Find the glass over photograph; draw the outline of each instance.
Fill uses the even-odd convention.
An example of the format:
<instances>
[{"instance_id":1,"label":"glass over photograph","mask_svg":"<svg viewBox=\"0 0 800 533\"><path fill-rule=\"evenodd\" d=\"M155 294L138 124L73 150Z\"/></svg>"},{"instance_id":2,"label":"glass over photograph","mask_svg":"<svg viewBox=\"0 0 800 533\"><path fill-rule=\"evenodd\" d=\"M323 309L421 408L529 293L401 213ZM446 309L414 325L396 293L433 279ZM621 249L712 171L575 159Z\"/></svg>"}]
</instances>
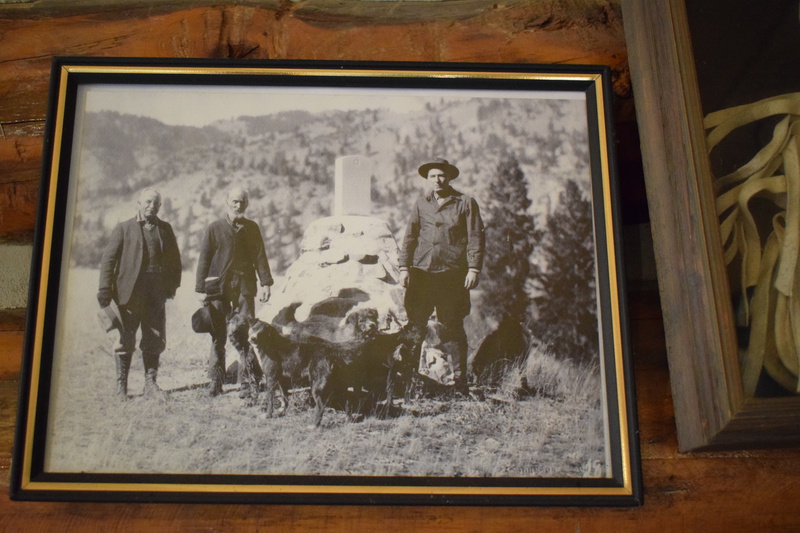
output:
<instances>
[{"instance_id":1,"label":"glass over photograph","mask_svg":"<svg viewBox=\"0 0 800 533\"><path fill-rule=\"evenodd\" d=\"M61 238L46 305L52 329L52 355L33 356L33 365L47 366L35 410L43 439L32 453L45 479L87 479L128 483L185 480L193 475L217 488L230 482L287 487L368 485L367 493L412 487L414 493L527 494L615 493L620 477L630 494L629 395L625 380L616 255L607 163L598 148L597 102L584 91L455 88L281 84L82 83L74 87L74 119L64 128L59 208L52 223Z\"/></svg>"}]
</instances>

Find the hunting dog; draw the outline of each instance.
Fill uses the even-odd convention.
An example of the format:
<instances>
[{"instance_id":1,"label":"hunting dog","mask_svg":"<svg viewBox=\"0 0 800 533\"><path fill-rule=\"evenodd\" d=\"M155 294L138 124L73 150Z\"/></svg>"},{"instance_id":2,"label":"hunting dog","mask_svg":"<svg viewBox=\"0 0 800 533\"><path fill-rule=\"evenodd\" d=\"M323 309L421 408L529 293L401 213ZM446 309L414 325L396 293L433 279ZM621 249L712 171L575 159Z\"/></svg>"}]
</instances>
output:
<instances>
[{"instance_id":1,"label":"hunting dog","mask_svg":"<svg viewBox=\"0 0 800 533\"><path fill-rule=\"evenodd\" d=\"M250 344L248 336L248 331L249 319L238 314L234 314L227 322L227 332L228 338L231 344L237 351L239 355L239 374L241 390L240 397L248 397L252 400L256 400L263 373L255 353Z\"/></svg>"},{"instance_id":2,"label":"hunting dog","mask_svg":"<svg viewBox=\"0 0 800 533\"><path fill-rule=\"evenodd\" d=\"M341 342L353 339L364 339L378 332L379 327L378 318L378 313L375 309L351 307L342 318L337 314L324 314L323 311L342 311L335 309L328 309L321 304L314 306L310 315L300 323L296 318L295 312L299 304L293 304L281 310L271 323L279 329L282 334L296 340L300 340L311 337L321 338L334 342ZM330 302L327 307L333 306Z\"/></svg>"},{"instance_id":3,"label":"hunting dog","mask_svg":"<svg viewBox=\"0 0 800 533\"><path fill-rule=\"evenodd\" d=\"M266 380L266 397L265 408L267 416L273 416L273 397L276 393L285 399L285 391L290 383L307 382L310 386L312 397L315 403L314 425L319 427L326 405L334 406L331 402L343 402L348 414L354 405L346 400L350 388L356 396L365 396L370 405L376 406L380 398L385 398L391 407L392 372L396 359L413 350L400 347L406 344L403 331L391 334L374 334L365 339L339 343L334 343L321 338L309 337L298 339L284 337L274 326L259 320L250 320L249 325L249 342L259 357Z\"/></svg>"}]
</instances>

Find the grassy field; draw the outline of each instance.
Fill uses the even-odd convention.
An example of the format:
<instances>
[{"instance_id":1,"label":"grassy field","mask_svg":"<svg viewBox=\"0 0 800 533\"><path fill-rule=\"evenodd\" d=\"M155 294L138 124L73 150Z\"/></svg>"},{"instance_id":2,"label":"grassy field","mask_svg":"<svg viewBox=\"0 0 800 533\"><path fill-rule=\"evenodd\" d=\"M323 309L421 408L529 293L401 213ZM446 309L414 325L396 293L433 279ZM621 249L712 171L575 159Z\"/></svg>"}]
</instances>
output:
<instances>
[{"instance_id":1,"label":"grassy field","mask_svg":"<svg viewBox=\"0 0 800 533\"><path fill-rule=\"evenodd\" d=\"M72 271L60 316L67 317L55 359L46 459L48 472L115 472L443 476L606 477L606 448L599 376L595 368L578 367L534 351L525 366L509 376L508 384L481 401L416 400L404 406L399 417L384 419L369 417L360 422L349 422L345 414L328 409L319 428L310 427L312 416L306 392L295 393L284 417L267 419L257 406L247 406L234 391L236 385L226 385L224 394L212 400L205 395L206 373L210 336L192 332L189 318L198 305L188 278L174 300L168 302L168 346L162 357L158 383L167 392L162 400L140 397L144 381L140 355L136 353L129 381L129 401L114 401L114 366L110 351L112 340L101 333L94 316L97 272L86 270ZM515 385L523 374L534 394L519 397ZM234 350L229 347L228 364L237 359Z\"/></svg>"}]
</instances>

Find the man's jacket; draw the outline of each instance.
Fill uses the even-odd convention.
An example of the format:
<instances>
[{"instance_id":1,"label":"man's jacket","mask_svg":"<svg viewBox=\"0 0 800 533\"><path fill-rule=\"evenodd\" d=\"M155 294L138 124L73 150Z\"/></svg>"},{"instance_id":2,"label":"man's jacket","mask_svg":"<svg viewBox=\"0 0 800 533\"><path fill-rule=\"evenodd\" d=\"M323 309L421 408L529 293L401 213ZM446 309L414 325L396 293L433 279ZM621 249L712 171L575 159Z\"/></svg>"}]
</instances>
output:
<instances>
[{"instance_id":1,"label":"man's jacket","mask_svg":"<svg viewBox=\"0 0 800 533\"><path fill-rule=\"evenodd\" d=\"M404 239L400 250L399 263L400 268L415 268L434 273L456 270L476 269L481 271L484 254L484 228L477 203L472 197L454 191L440 206L432 193L419 199L413 207Z\"/></svg>"},{"instance_id":2,"label":"man's jacket","mask_svg":"<svg viewBox=\"0 0 800 533\"><path fill-rule=\"evenodd\" d=\"M261 232L257 224L253 220L241 219L239 230L235 229L227 217L210 224L206 229L201 246L196 274L196 292L212 295L220 295L233 271L234 253L243 254L245 267L239 273L241 295L256 295L256 271L262 285L272 286L273 282ZM242 250L235 250L237 231L242 233L239 240L243 245Z\"/></svg>"},{"instance_id":3,"label":"man's jacket","mask_svg":"<svg viewBox=\"0 0 800 533\"><path fill-rule=\"evenodd\" d=\"M110 240L105 248L101 259L99 289L110 289L115 296L118 305L126 305L129 301L142 268L145 244L142 232L142 223L135 217L115 225ZM161 249L161 271L165 298L171 298L180 285L182 269L179 251L175 236L170 224L158 218L156 222Z\"/></svg>"}]
</instances>

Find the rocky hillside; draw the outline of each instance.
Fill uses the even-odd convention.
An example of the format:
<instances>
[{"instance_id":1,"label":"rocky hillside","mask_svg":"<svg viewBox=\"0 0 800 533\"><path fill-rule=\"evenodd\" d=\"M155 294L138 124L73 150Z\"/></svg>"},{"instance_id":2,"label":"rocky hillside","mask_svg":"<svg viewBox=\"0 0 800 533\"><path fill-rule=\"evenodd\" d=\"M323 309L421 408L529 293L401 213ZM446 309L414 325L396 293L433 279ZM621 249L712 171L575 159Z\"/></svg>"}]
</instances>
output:
<instances>
[{"instance_id":1,"label":"rocky hillside","mask_svg":"<svg viewBox=\"0 0 800 533\"><path fill-rule=\"evenodd\" d=\"M402 232L409 207L424 188L424 182L416 173L417 166L429 157L444 156L461 168L461 175L454 186L478 199L479 203L486 200L487 185L503 158L515 157L528 180L533 214L546 215L569 177L589 184L584 112L580 103L549 100L488 99L432 99L423 110L401 112L389 109L348 110L319 112L289 111L263 116L244 116L199 127L168 125L151 118L106 111L87 114L77 138L83 140L78 166L79 180L71 256L73 265L97 266L104 241L115 223L134 214L136 193L147 185L158 188L164 199L161 217L173 223L187 268L193 266L202 228L221 213L225 192L233 184L245 185L252 194L248 215L261 224L273 268L279 275L298 257L302 232L311 220L331 215L335 159L341 155L361 154L373 161L372 196L375 216L385 219L395 236Z\"/></svg>"}]
</instances>

